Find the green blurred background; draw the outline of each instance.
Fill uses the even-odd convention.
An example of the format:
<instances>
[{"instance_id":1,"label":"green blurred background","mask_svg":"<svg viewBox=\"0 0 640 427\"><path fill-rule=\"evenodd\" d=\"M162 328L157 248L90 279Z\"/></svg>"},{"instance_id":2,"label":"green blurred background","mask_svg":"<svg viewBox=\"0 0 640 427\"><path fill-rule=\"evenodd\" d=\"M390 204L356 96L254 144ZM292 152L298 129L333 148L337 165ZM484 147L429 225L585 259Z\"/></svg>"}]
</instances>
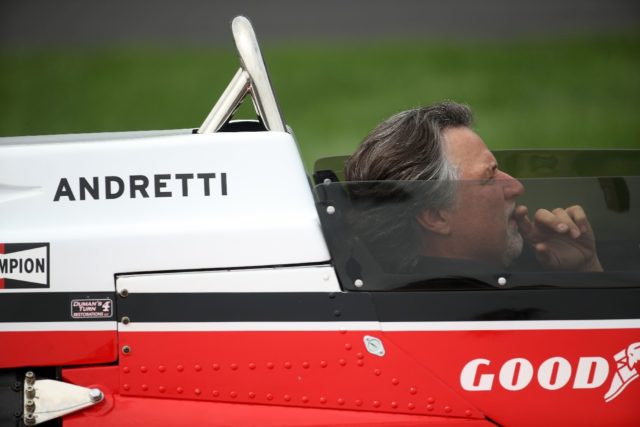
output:
<instances>
[{"instance_id":1,"label":"green blurred background","mask_svg":"<svg viewBox=\"0 0 640 427\"><path fill-rule=\"evenodd\" d=\"M619 29L508 37L409 37L399 34L372 39L352 37L338 39L317 37L300 40L267 38L262 47L274 88L287 123L293 128L308 169L317 158L349 153L376 124L395 112L449 98L470 105L476 114L476 128L491 148L538 147L640 148L640 31L632 25ZM229 36L225 43L206 45L199 43L156 43L145 40L104 42L95 44L69 43L4 43L0 52L0 136L185 128L198 128L239 65ZM261 16L251 16L260 40ZM244 106L240 113L248 118L252 112ZM227 28L229 16L219 21Z\"/></svg>"}]
</instances>

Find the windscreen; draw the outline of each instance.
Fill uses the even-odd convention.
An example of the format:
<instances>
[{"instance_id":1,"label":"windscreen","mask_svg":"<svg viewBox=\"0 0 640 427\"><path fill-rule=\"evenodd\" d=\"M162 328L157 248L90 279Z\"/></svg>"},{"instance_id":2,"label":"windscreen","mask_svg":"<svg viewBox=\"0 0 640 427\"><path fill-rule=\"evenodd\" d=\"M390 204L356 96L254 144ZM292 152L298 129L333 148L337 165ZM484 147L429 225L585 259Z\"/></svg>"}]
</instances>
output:
<instances>
[{"instance_id":1,"label":"windscreen","mask_svg":"<svg viewBox=\"0 0 640 427\"><path fill-rule=\"evenodd\" d=\"M447 290L555 287L617 287L640 286L640 177L591 177L587 178L550 178L473 181L425 181L327 182L316 187L318 207L323 227L339 277L346 288L356 290Z\"/></svg>"}]
</instances>

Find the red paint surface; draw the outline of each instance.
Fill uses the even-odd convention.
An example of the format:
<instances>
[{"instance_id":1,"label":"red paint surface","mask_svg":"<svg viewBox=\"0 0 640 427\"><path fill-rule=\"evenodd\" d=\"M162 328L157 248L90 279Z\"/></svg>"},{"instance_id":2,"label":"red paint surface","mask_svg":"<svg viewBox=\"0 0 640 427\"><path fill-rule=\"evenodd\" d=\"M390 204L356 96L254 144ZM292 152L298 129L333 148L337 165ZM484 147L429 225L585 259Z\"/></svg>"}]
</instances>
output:
<instances>
[{"instance_id":1,"label":"red paint surface","mask_svg":"<svg viewBox=\"0 0 640 427\"><path fill-rule=\"evenodd\" d=\"M640 426L640 379L634 381L618 396L608 403L603 400L617 370L614 355L640 340L639 329L621 330L473 331L423 332L330 331L325 332L120 332L120 346L129 345L133 351L128 355L121 354L117 366L64 369L64 379L73 383L102 389L106 395L105 402L66 418L64 426L153 425L314 425L491 425L484 416L503 426ZM115 332L0 333L0 348L3 366L35 366L104 363L116 360ZM576 389L572 387L579 357L602 357L610 364L607 379L597 388ZM508 391L499 384L499 367L512 358L525 358L536 369L533 380L522 390ZM551 357L561 357L571 364L572 374L566 385L556 390L544 389L537 381L537 367ZM467 362L479 358L492 361L480 371L496 375L491 391L466 391L460 384L460 373ZM372 335L382 339L386 352L384 358L369 354L363 344L362 335Z\"/></svg>"},{"instance_id":2,"label":"red paint surface","mask_svg":"<svg viewBox=\"0 0 640 427\"><path fill-rule=\"evenodd\" d=\"M367 353L363 341L364 331L332 332L129 332L120 334L120 345L131 346L131 353L120 357L120 390L123 395L224 402L383 412L483 419L483 414L460 394L444 383L426 366L418 364L409 354L386 342L384 358ZM381 333L369 332L368 334L381 337Z\"/></svg>"},{"instance_id":3,"label":"red paint surface","mask_svg":"<svg viewBox=\"0 0 640 427\"><path fill-rule=\"evenodd\" d=\"M640 426L640 379L631 384L613 401L606 403L604 397L617 370L614 355L640 339L640 330L622 330L552 330L542 331L356 332L186 332L120 333L121 344L131 346L133 352L120 358L120 390L124 396L160 399L186 400L332 409L473 419L489 418L504 426L577 425L604 426ZM609 364L609 373L603 384L593 389L572 389L579 357L603 357ZM501 387L498 380L500 368L507 360L518 357L528 359L536 370L530 384L522 390L510 391ZM546 390L538 384L536 375L539 364L552 357L562 357L572 365L572 375L566 386L556 390ZM477 358L489 359L492 364L481 372L495 374L493 390L489 391L466 391L460 384L460 374L466 363ZM382 338L386 352L383 358L366 352L362 338L366 334Z\"/></svg>"},{"instance_id":4,"label":"red paint surface","mask_svg":"<svg viewBox=\"0 0 640 427\"><path fill-rule=\"evenodd\" d=\"M64 418L64 427L89 427L135 426L146 425L158 427L172 427L184 425L227 426L241 427L246 426L276 427L295 426L401 426L408 427L417 426L446 427L451 426L474 427L490 427L495 426L486 420L451 418L397 414L362 411L352 411L283 406L277 404L265 405L228 403L179 399L134 397L120 395L119 377L121 368L116 366L72 368L63 370L63 380L79 385L92 388L96 387L103 391L105 397L103 401L92 407Z\"/></svg>"},{"instance_id":5,"label":"red paint surface","mask_svg":"<svg viewBox=\"0 0 640 427\"><path fill-rule=\"evenodd\" d=\"M640 330L628 329L624 330L583 330L428 332L394 332L385 334L395 344L414 356L416 361L438 372L439 377L485 413L489 418L504 426L532 426L551 425L574 426L584 425L595 426L620 426L636 427L640 425L640 379L633 382L615 399L606 404L603 396L609 389L613 376L617 370L613 356L633 343L640 341ZM601 357L609 361L609 373L605 383L593 389L572 389L579 357ZM524 358L530 361L534 368L534 376L530 384L521 391L508 391L499 385L499 368L507 361L514 358ZM537 382L537 369L540 364L551 357L564 357L572 366L572 375L567 385L557 390L547 390ZM482 373L495 373L492 391L465 391L460 384L460 375L465 363L478 358L491 360L491 365L482 369Z\"/></svg>"},{"instance_id":6,"label":"red paint surface","mask_svg":"<svg viewBox=\"0 0 640 427\"><path fill-rule=\"evenodd\" d=\"M50 332L0 332L0 368L17 367L59 366L106 363L115 361L117 357L117 331L52 331Z\"/></svg>"},{"instance_id":7,"label":"red paint surface","mask_svg":"<svg viewBox=\"0 0 640 427\"><path fill-rule=\"evenodd\" d=\"M93 413L88 410L64 417L63 427L129 427L137 427L142 425L158 427L193 426L224 426L243 427L247 426L274 427L285 427L289 426L306 427L334 426L389 427L393 426L412 427L426 426L435 427L496 427L487 420L477 420L370 412L291 407L181 400L172 400L153 398L127 397L115 395L111 409L106 413ZM105 403L97 404L96 409Z\"/></svg>"}]
</instances>

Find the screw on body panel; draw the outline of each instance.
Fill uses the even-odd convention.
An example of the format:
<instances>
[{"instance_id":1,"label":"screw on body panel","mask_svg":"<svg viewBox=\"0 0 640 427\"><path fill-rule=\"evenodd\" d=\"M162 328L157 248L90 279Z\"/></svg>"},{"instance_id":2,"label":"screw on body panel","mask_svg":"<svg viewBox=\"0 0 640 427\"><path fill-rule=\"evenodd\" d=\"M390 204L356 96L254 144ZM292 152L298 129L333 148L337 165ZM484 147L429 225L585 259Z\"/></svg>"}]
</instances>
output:
<instances>
[{"instance_id":1,"label":"screw on body panel","mask_svg":"<svg viewBox=\"0 0 640 427\"><path fill-rule=\"evenodd\" d=\"M28 426L32 426L35 425L36 421L36 418L34 414L30 413L24 415L24 424Z\"/></svg>"},{"instance_id":2,"label":"screw on body panel","mask_svg":"<svg viewBox=\"0 0 640 427\"><path fill-rule=\"evenodd\" d=\"M25 384L29 385L33 385L35 381L35 374L31 371L29 371L25 373Z\"/></svg>"},{"instance_id":3,"label":"screw on body panel","mask_svg":"<svg viewBox=\"0 0 640 427\"><path fill-rule=\"evenodd\" d=\"M130 323L130 318L126 316L123 316L121 319L121 323L124 325L126 325Z\"/></svg>"},{"instance_id":4,"label":"screw on body panel","mask_svg":"<svg viewBox=\"0 0 640 427\"><path fill-rule=\"evenodd\" d=\"M328 206L326 209L327 214L331 215L335 214L336 210L334 206Z\"/></svg>"},{"instance_id":5,"label":"screw on body panel","mask_svg":"<svg viewBox=\"0 0 640 427\"><path fill-rule=\"evenodd\" d=\"M122 347L122 353L125 354L130 354L131 350L130 346L126 345Z\"/></svg>"},{"instance_id":6,"label":"screw on body panel","mask_svg":"<svg viewBox=\"0 0 640 427\"><path fill-rule=\"evenodd\" d=\"M34 398L36 394L36 390L35 389L32 385L29 385L25 387L25 394L28 399L32 399Z\"/></svg>"},{"instance_id":7,"label":"screw on body panel","mask_svg":"<svg viewBox=\"0 0 640 427\"><path fill-rule=\"evenodd\" d=\"M354 281L354 285L358 288L361 288L364 284L364 283L361 279L357 279Z\"/></svg>"},{"instance_id":8,"label":"screw on body panel","mask_svg":"<svg viewBox=\"0 0 640 427\"><path fill-rule=\"evenodd\" d=\"M119 293L119 294L122 298L126 298L127 297L129 293L127 289L122 289Z\"/></svg>"},{"instance_id":9,"label":"screw on body panel","mask_svg":"<svg viewBox=\"0 0 640 427\"><path fill-rule=\"evenodd\" d=\"M101 390L97 388L94 388L89 390L89 396L91 401L95 403L102 401L104 396Z\"/></svg>"}]
</instances>

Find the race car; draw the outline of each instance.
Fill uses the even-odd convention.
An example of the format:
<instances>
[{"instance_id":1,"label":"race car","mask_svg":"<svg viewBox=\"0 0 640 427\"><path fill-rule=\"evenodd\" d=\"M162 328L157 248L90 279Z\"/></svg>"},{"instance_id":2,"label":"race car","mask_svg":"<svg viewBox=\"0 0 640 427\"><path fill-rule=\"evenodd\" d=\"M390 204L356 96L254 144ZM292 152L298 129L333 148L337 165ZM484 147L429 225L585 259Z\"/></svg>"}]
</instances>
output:
<instances>
[{"instance_id":1,"label":"race car","mask_svg":"<svg viewBox=\"0 0 640 427\"><path fill-rule=\"evenodd\" d=\"M372 251L360 234L361 192L387 187L389 183L344 182L344 156L319 160L311 177L307 177L293 134L281 115L250 21L238 16L231 25L242 65L199 129L0 138L0 425L125 426L129 425L286 426L538 426L543 425L640 426L638 364L640 349L640 150L509 150L493 152L502 168L524 183L528 207L580 204L590 215L604 272L547 271L526 261L517 269L476 272L444 271L426 275L389 269L384 261L398 254ZM405 210L396 198L377 198L373 208L392 217ZM233 120L233 113L247 95L254 104L258 120ZM414 183L393 183L407 195L402 202L411 204Z\"/></svg>"}]
</instances>

